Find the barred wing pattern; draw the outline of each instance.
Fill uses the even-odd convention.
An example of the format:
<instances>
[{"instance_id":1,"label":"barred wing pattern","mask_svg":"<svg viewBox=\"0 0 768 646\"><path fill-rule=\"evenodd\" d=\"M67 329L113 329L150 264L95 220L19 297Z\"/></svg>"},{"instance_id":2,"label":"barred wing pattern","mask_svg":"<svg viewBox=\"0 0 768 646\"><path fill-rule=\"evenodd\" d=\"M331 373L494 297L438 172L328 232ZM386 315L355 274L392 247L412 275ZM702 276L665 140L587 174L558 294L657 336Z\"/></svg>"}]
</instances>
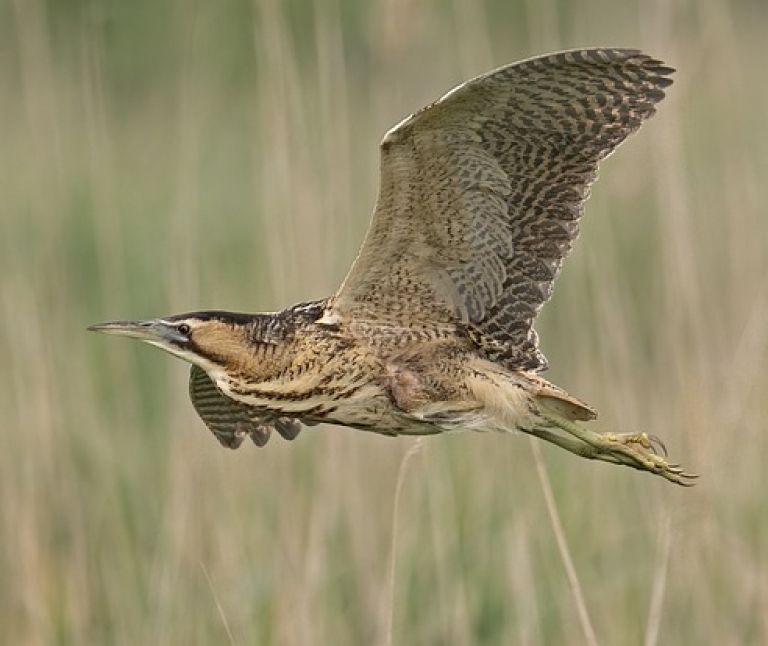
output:
<instances>
[{"instance_id":1,"label":"barred wing pattern","mask_svg":"<svg viewBox=\"0 0 768 646\"><path fill-rule=\"evenodd\" d=\"M636 50L591 49L561 52L506 66L462 84L434 103L404 120L387 133L381 144L380 192L374 216L361 251L333 302L337 314L392 327L437 326L459 321L487 356L513 369L541 370L546 367L532 323L551 294L552 284L578 233L581 214L599 163L656 111L654 105L663 98L672 69Z\"/></svg>"},{"instance_id":2,"label":"barred wing pattern","mask_svg":"<svg viewBox=\"0 0 768 646\"><path fill-rule=\"evenodd\" d=\"M189 392L195 410L221 444L228 448L237 449L247 436L258 446L265 446L274 428L284 439L293 440L301 430L301 425L297 420L289 418L276 418L227 397L221 393L202 368L193 365L190 373Z\"/></svg>"}]
</instances>

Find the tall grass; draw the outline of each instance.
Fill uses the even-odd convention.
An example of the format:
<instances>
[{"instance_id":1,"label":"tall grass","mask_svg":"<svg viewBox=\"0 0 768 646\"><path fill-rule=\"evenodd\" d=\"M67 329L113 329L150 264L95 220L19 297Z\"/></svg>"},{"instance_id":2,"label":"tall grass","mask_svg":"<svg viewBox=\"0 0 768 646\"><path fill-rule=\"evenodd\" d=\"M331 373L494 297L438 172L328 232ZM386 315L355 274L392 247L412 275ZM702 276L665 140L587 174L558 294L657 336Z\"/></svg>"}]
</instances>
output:
<instances>
[{"instance_id":1,"label":"tall grass","mask_svg":"<svg viewBox=\"0 0 768 646\"><path fill-rule=\"evenodd\" d=\"M639 46L680 69L658 116L605 165L584 220L583 236L539 325L553 380L599 407L604 430L647 430L663 436L674 455L703 475L699 487L683 491L643 473L582 461L551 447L542 447L553 502L598 644L755 644L768 642L768 525L765 469L768 459L768 255L768 138L765 125L764 40L768 17L762 3L681 0L675 3L440 2L152 2L12 0L0 4L0 358L0 504L0 643L59 644L435 644L577 643L583 639L578 605L560 556L529 444L519 438L470 434L428 438L400 480L398 469L413 444L330 427L309 429L295 442L224 452L195 416L186 398L186 367L151 349L86 335L84 325L101 319L149 316L202 308L267 310L330 293L341 280L365 230L377 185L377 141L389 126L472 73L554 48L593 45Z\"/></svg>"}]
</instances>

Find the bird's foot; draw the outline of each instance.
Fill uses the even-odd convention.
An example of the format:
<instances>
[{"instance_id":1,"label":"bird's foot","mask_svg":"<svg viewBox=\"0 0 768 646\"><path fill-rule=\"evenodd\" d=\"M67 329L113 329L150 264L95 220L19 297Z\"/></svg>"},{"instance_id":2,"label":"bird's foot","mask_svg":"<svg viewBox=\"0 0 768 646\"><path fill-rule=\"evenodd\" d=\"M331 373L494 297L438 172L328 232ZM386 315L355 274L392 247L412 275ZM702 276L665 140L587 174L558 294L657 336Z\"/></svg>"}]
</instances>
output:
<instances>
[{"instance_id":1,"label":"bird's foot","mask_svg":"<svg viewBox=\"0 0 768 646\"><path fill-rule=\"evenodd\" d=\"M636 445L645 450L657 455L662 455L667 458L668 454L665 444L656 436L642 432L640 433L605 433L601 434L604 439L629 446Z\"/></svg>"},{"instance_id":2,"label":"bird's foot","mask_svg":"<svg viewBox=\"0 0 768 646\"><path fill-rule=\"evenodd\" d=\"M583 457L620 464L659 475L671 482L684 486L693 486L698 475L687 473L679 464L668 462L666 447L657 437L643 433L632 434L600 433L584 428L573 422L554 415L545 415L546 421L572 436L572 440L554 442ZM543 435L543 439L554 440ZM573 439L578 439L578 443L574 444Z\"/></svg>"},{"instance_id":3,"label":"bird's foot","mask_svg":"<svg viewBox=\"0 0 768 646\"><path fill-rule=\"evenodd\" d=\"M638 469L654 473L670 481L683 486L693 486L698 475L686 472L679 464L668 462L666 454L660 455L656 450L656 444L652 443L649 437L640 438L637 436L608 433L604 434L596 433L597 436L602 436L599 442L593 445L599 454L594 457L598 459L605 459Z\"/></svg>"}]
</instances>

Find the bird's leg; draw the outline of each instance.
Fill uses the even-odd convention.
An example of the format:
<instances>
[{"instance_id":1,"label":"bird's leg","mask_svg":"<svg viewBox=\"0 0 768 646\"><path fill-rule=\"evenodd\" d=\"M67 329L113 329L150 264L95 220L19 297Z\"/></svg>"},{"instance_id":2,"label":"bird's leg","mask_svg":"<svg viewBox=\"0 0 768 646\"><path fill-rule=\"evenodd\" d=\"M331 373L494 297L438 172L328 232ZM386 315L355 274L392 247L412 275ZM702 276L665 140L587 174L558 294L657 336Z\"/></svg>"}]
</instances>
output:
<instances>
[{"instance_id":1,"label":"bird's leg","mask_svg":"<svg viewBox=\"0 0 768 646\"><path fill-rule=\"evenodd\" d=\"M679 465L669 463L666 459L666 451L662 443L657 438L644 434L630 434L598 433L582 427L571 421L544 411L540 411L541 418L547 422L546 427L538 426L529 432L583 457L621 464L640 470L652 472L672 482L685 486L691 486L697 476L685 472ZM570 441L562 441L566 438L558 433L546 430L554 426L571 436ZM657 454L656 449L657 445L662 450L664 456Z\"/></svg>"},{"instance_id":2,"label":"bird's leg","mask_svg":"<svg viewBox=\"0 0 768 646\"><path fill-rule=\"evenodd\" d=\"M550 428L537 427L526 428L525 432L556 445L581 457L592 459L596 459L597 450L591 445L573 436L555 431ZM609 456L605 456L605 461L611 461L617 464L622 464L617 459L613 459Z\"/></svg>"}]
</instances>

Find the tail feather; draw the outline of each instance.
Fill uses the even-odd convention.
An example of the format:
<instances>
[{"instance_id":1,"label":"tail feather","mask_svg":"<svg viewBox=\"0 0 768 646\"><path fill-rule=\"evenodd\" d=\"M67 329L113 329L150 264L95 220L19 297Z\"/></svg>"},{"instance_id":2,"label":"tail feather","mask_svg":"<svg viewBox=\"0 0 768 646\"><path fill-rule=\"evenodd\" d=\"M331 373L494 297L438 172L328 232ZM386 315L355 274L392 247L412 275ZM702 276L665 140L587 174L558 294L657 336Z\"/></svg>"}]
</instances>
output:
<instances>
[{"instance_id":1,"label":"tail feather","mask_svg":"<svg viewBox=\"0 0 768 646\"><path fill-rule=\"evenodd\" d=\"M553 385L547 383L537 395L536 398L537 403L547 410L570 421L589 421L597 418L597 412L588 405Z\"/></svg>"}]
</instances>

